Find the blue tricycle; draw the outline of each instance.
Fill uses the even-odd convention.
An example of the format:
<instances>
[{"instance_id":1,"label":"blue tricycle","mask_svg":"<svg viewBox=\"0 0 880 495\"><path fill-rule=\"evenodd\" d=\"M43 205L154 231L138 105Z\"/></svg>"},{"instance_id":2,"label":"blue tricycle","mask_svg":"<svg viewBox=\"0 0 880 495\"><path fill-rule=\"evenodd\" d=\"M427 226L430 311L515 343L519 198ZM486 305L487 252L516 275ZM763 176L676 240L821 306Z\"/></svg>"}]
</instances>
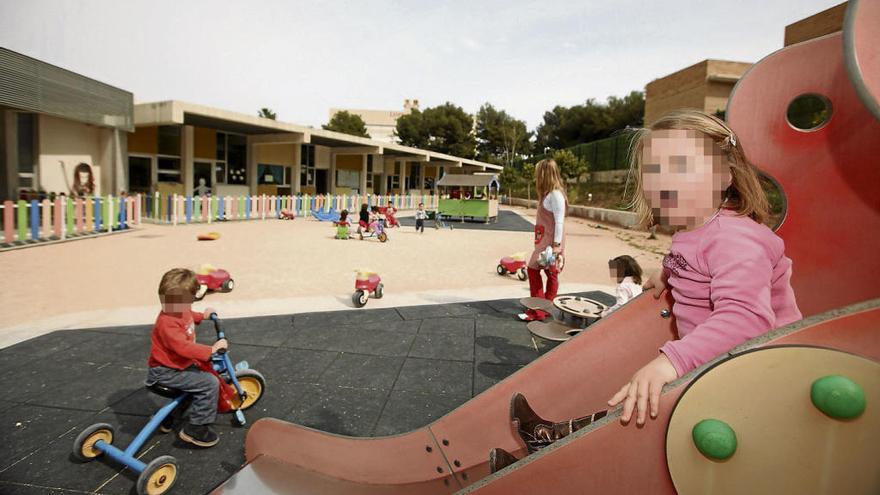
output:
<instances>
[{"instance_id":1,"label":"blue tricycle","mask_svg":"<svg viewBox=\"0 0 880 495\"><path fill-rule=\"evenodd\" d=\"M162 495L172 488L178 476L178 468L176 458L168 455L161 456L146 464L136 458L138 452L155 431L172 412L188 399L189 394L157 384L147 386L148 391L173 400L156 412L131 443L123 450L113 445L114 427L107 423L97 423L85 428L74 441L73 453L76 458L82 461L90 461L104 454L115 462L122 464L139 474L136 487L138 495ZM234 414L237 423L242 426L246 424L243 411L255 405L263 395L266 385L264 377L258 371L249 369L246 360L233 365L228 353L224 349L210 357L213 367L224 381L233 385L237 393L232 402ZM218 317L215 312L210 318L214 324L218 340L226 338Z\"/></svg>"}]
</instances>

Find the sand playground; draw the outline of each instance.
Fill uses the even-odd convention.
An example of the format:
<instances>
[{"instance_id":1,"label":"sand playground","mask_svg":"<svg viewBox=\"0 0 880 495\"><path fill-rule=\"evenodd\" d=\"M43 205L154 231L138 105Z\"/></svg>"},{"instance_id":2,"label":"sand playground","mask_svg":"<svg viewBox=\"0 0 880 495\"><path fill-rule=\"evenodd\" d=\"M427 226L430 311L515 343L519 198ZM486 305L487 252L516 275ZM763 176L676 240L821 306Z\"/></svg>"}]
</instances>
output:
<instances>
[{"instance_id":1,"label":"sand playground","mask_svg":"<svg viewBox=\"0 0 880 495\"><path fill-rule=\"evenodd\" d=\"M366 308L395 307L528 296L528 284L510 276L499 276L495 270L501 256L530 251L533 233L490 230L442 229L427 228L422 235L407 227L389 229L389 242L333 239L335 230L330 223L299 217L295 221L267 220L177 226L144 224L127 233L14 250L0 254L0 271L9 287L0 303L0 348L58 329L147 324L154 320L159 307L156 291L162 274L171 267L197 268L205 262L230 272L236 284L230 293L210 293L193 308L214 307L223 318L355 309L351 301L356 269L368 268L380 273L385 287L384 299L371 299ZM569 216L566 220L566 265L560 279L560 293L592 290L615 291L607 269L607 259L626 253L634 257L646 272L656 270L672 239L665 235L648 241L647 234ZM220 232L220 240L199 243L195 236L208 231ZM507 208L533 223L535 210Z\"/></svg>"}]
</instances>

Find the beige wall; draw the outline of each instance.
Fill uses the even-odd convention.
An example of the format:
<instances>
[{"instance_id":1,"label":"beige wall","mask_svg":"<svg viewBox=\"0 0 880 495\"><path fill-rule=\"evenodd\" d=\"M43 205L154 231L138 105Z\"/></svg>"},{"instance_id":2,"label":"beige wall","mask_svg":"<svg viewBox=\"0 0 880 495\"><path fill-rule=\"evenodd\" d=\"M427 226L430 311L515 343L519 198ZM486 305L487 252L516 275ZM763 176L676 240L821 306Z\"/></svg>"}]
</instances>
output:
<instances>
[{"instance_id":1,"label":"beige wall","mask_svg":"<svg viewBox=\"0 0 880 495\"><path fill-rule=\"evenodd\" d=\"M736 82L753 65L749 63L709 59L703 61L664 77L652 81L646 85L645 124L648 125L669 111L684 108L695 108L710 113L726 109L728 98ZM723 80L712 80L713 76Z\"/></svg>"},{"instance_id":2,"label":"beige wall","mask_svg":"<svg viewBox=\"0 0 880 495\"><path fill-rule=\"evenodd\" d=\"M819 13L796 22L785 27L784 46L795 44L842 30L843 23L848 2L844 2Z\"/></svg>"},{"instance_id":3,"label":"beige wall","mask_svg":"<svg viewBox=\"0 0 880 495\"><path fill-rule=\"evenodd\" d=\"M68 183L73 186L73 169L81 162L91 165L95 180L96 194L109 194L111 185L102 182L102 173L106 144L106 140L112 137L112 132L97 127L39 114L38 133L39 161L39 186L47 192L69 193ZM66 168L66 174L62 172L62 167L59 161L63 161Z\"/></svg>"},{"instance_id":4,"label":"beige wall","mask_svg":"<svg viewBox=\"0 0 880 495\"><path fill-rule=\"evenodd\" d=\"M325 146L315 145L315 167L318 169L330 169L331 155L330 148Z\"/></svg>"},{"instance_id":5,"label":"beige wall","mask_svg":"<svg viewBox=\"0 0 880 495\"><path fill-rule=\"evenodd\" d=\"M260 144L253 147L256 157L256 164L267 164L289 166L295 165L295 159L297 154L295 148L299 148L299 144L285 144Z\"/></svg>"}]
</instances>

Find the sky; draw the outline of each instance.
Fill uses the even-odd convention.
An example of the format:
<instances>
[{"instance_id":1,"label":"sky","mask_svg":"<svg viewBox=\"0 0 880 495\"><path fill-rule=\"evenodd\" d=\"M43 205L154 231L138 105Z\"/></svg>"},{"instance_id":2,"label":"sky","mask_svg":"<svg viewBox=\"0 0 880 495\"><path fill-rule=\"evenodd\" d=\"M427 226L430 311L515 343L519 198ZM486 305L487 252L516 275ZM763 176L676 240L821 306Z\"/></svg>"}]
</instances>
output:
<instances>
[{"instance_id":1,"label":"sky","mask_svg":"<svg viewBox=\"0 0 880 495\"><path fill-rule=\"evenodd\" d=\"M422 108L453 102L473 114L486 101L527 122L531 130L542 121L542 114L557 105L568 106L643 89L646 83L708 58L754 62L783 47L784 26L841 3L836 0L699 0L462 1L422 0L298 1L104 0L0 0L0 46L133 92L136 103L175 99L254 115L263 106L276 111L279 120L313 126L327 123L329 108L401 110L404 99L418 99Z\"/></svg>"}]
</instances>

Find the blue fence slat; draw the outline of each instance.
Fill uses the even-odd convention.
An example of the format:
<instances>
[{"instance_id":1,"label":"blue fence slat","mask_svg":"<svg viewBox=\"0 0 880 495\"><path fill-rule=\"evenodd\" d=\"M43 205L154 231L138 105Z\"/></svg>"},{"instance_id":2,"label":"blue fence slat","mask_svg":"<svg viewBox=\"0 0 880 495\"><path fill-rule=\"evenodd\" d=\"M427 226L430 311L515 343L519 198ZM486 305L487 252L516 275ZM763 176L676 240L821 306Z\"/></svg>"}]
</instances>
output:
<instances>
[{"instance_id":1,"label":"blue fence slat","mask_svg":"<svg viewBox=\"0 0 880 495\"><path fill-rule=\"evenodd\" d=\"M97 196L94 199L94 213L95 231L101 231L103 223L102 212L102 199Z\"/></svg>"},{"instance_id":2,"label":"blue fence slat","mask_svg":"<svg viewBox=\"0 0 880 495\"><path fill-rule=\"evenodd\" d=\"M126 212L125 198L120 196L119 201L119 210L118 221L119 219L118 228L123 229L127 228L127 221L126 217L127 211Z\"/></svg>"},{"instance_id":3,"label":"blue fence slat","mask_svg":"<svg viewBox=\"0 0 880 495\"><path fill-rule=\"evenodd\" d=\"M40 225L39 204L37 200L31 200L30 205L30 220L31 236L32 240L38 240L40 236Z\"/></svg>"},{"instance_id":4,"label":"blue fence slat","mask_svg":"<svg viewBox=\"0 0 880 495\"><path fill-rule=\"evenodd\" d=\"M186 223L191 223L192 219L192 205L193 197L189 196L185 198L185 209Z\"/></svg>"},{"instance_id":5,"label":"blue fence slat","mask_svg":"<svg viewBox=\"0 0 880 495\"><path fill-rule=\"evenodd\" d=\"M250 219L251 207L251 197L246 195L245 200L245 217L246 219Z\"/></svg>"},{"instance_id":6,"label":"blue fence slat","mask_svg":"<svg viewBox=\"0 0 880 495\"><path fill-rule=\"evenodd\" d=\"M279 196L277 199L276 197L276 205L275 209L276 213L280 213L280 212L282 208L282 200Z\"/></svg>"},{"instance_id":7,"label":"blue fence slat","mask_svg":"<svg viewBox=\"0 0 880 495\"><path fill-rule=\"evenodd\" d=\"M172 218L173 195L168 194L167 199L166 220L166 221L171 222Z\"/></svg>"},{"instance_id":8,"label":"blue fence slat","mask_svg":"<svg viewBox=\"0 0 880 495\"><path fill-rule=\"evenodd\" d=\"M225 209L225 203L223 197L218 197L217 201L218 203L218 215L217 220L221 219L224 217Z\"/></svg>"}]
</instances>

